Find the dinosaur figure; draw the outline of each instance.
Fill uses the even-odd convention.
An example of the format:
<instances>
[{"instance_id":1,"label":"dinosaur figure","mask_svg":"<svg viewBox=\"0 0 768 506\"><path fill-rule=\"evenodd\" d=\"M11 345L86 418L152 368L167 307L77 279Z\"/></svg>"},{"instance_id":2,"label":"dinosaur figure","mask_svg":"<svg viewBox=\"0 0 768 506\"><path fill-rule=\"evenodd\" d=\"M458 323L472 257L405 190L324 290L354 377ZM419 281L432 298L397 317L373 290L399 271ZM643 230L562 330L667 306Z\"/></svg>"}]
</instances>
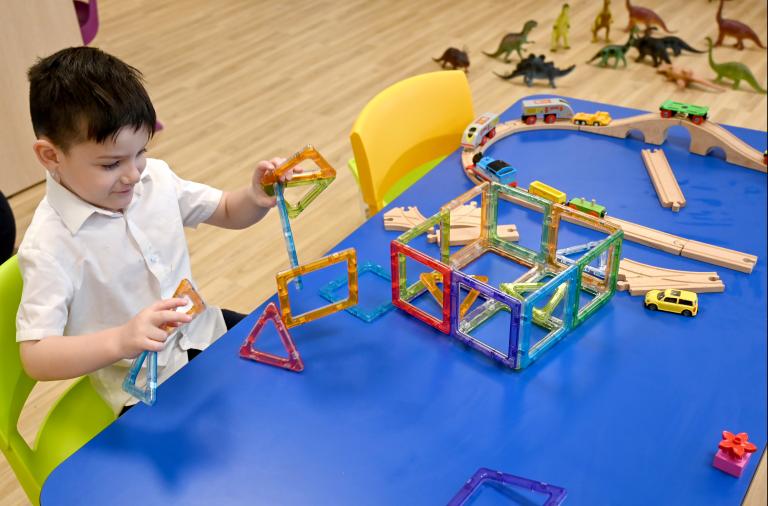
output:
<instances>
[{"instance_id":1,"label":"dinosaur figure","mask_svg":"<svg viewBox=\"0 0 768 506\"><path fill-rule=\"evenodd\" d=\"M442 68L446 68L446 65L450 65L452 69L462 69L466 72L468 72L470 64L467 52L453 47L450 47L445 50L441 57L437 59L433 58L433 61L440 63Z\"/></svg>"},{"instance_id":2,"label":"dinosaur figure","mask_svg":"<svg viewBox=\"0 0 768 506\"><path fill-rule=\"evenodd\" d=\"M675 36L665 36L660 38L666 49L671 49L674 56L679 56L682 52L684 50L694 53L704 54L706 51L697 50L693 48L680 38ZM652 31L657 30L657 27L647 27L644 34L650 36Z\"/></svg>"},{"instance_id":3,"label":"dinosaur figure","mask_svg":"<svg viewBox=\"0 0 768 506\"><path fill-rule=\"evenodd\" d=\"M623 45L608 45L604 47L586 63L590 63L598 58L602 58L598 65L604 68L608 63L609 57L614 59L613 69L617 67L620 60L625 68L627 65L625 55L632 46L633 44L635 33L634 29L630 34L628 41Z\"/></svg>"},{"instance_id":4,"label":"dinosaur figure","mask_svg":"<svg viewBox=\"0 0 768 506\"><path fill-rule=\"evenodd\" d=\"M761 87L746 65L739 62L716 63L713 59L713 42L711 38L707 36L709 65L717 75L715 82L720 83L724 77L733 80L733 89L739 89L739 85L742 80L746 81L753 89L759 93L766 94L766 90Z\"/></svg>"},{"instance_id":5,"label":"dinosaur figure","mask_svg":"<svg viewBox=\"0 0 768 506\"><path fill-rule=\"evenodd\" d=\"M598 42L597 32L601 29L605 28L605 42L610 42L609 35L610 29L610 25L613 21L610 9L610 0L603 0L603 7L594 20L592 28L592 42Z\"/></svg>"},{"instance_id":6,"label":"dinosaur figure","mask_svg":"<svg viewBox=\"0 0 768 506\"><path fill-rule=\"evenodd\" d=\"M496 73L497 76L508 80L521 75L526 85L530 87L534 79L547 79L552 88L556 88L555 83L555 79L569 74L575 67L575 64L565 69L559 69L555 67L553 62L546 62L544 55L535 56L530 55L518 63L514 71L507 75L504 75Z\"/></svg>"},{"instance_id":7,"label":"dinosaur figure","mask_svg":"<svg viewBox=\"0 0 768 506\"><path fill-rule=\"evenodd\" d=\"M733 47L740 50L744 49L743 39L751 40L761 48L765 49L765 47L760 41L756 33L748 26L740 21L729 19L723 19L722 14L724 0L720 0L719 7L717 11L716 18L719 31L717 40L715 46L722 45L724 37L729 36L736 38L737 42Z\"/></svg>"},{"instance_id":8,"label":"dinosaur figure","mask_svg":"<svg viewBox=\"0 0 768 506\"><path fill-rule=\"evenodd\" d=\"M694 83L711 89L719 92L726 91L723 87L712 83L706 80L700 78L695 75L693 70L679 67L669 64L662 64L657 68L657 73L664 75L668 80L676 83L678 90L682 90Z\"/></svg>"},{"instance_id":9,"label":"dinosaur figure","mask_svg":"<svg viewBox=\"0 0 768 506\"><path fill-rule=\"evenodd\" d=\"M569 49L570 47L568 43L568 31L570 26L569 15L570 8L568 3L562 5L562 9L553 26L551 45L551 51L555 52L559 46L559 39L563 38L563 45L564 49Z\"/></svg>"},{"instance_id":10,"label":"dinosaur figure","mask_svg":"<svg viewBox=\"0 0 768 506\"><path fill-rule=\"evenodd\" d=\"M646 33L645 35L632 41L632 45L638 50L639 55L635 62L643 61L646 55L652 58L654 67L658 67L662 61L671 65L671 61L667 52L666 46L662 39L652 37ZM633 32L637 31L637 27L633 27Z\"/></svg>"},{"instance_id":11,"label":"dinosaur figure","mask_svg":"<svg viewBox=\"0 0 768 506\"><path fill-rule=\"evenodd\" d=\"M636 24L641 23L647 27L652 26L659 26L668 33L673 33L666 26L661 18L655 12L650 9L631 5L630 0L625 0L627 9L629 14L629 23L625 30L627 32L632 30Z\"/></svg>"},{"instance_id":12,"label":"dinosaur figure","mask_svg":"<svg viewBox=\"0 0 768 506\"><path fill-rule=\"evenodd\" d=\"M526 39L531 30L537 26L537 22L533 20L530 20L525 23L522 31L518 33L509 33L503 37L496 52L492 53L482 52L487 56L495 58L503 54L505 54L504 61L508 63L510 62L509 56L512 51L516 51L521 61L523 57L521 52L524 44L528 44L533 42Z\"/></svg>"}]
</instances>

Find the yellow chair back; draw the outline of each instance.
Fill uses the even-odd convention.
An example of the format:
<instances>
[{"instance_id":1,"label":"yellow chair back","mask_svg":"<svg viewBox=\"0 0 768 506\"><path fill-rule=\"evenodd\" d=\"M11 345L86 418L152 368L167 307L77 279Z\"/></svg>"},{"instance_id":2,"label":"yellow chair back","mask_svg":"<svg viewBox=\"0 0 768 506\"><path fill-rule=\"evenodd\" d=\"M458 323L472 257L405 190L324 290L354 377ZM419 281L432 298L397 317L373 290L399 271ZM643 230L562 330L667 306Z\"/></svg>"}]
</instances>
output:
<instances>
[{"instance_id":1,"label":"yellow chair back","mask_svg":"<svg viewBox=\"0 0 768 506\"><path fill-rule=\"evenodd\" d=\"M471 92L465 73L457 70L434 72L415 76L391 85L373 98L364 108L354 124L350 138L358 170L361 189L370 214L374 214L382 208L384 195L411 171L435 158L448 155L459 147L463 131L474 119Z\"/></svg>"}]
</instances>

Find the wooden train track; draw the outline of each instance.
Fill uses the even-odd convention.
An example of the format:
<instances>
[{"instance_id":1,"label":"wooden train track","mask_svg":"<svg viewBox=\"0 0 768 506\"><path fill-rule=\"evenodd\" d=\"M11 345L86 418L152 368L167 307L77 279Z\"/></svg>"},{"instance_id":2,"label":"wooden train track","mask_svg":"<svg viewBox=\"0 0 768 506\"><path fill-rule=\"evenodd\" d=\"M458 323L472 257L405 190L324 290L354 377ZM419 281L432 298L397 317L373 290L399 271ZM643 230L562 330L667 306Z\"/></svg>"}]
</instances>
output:
<instances>
[{"instance_id":1,"label":"wooden train track","mask_svg":"<svg viewBox=\"0 0 768 506\"><path fill-rule=\"evenodd\" d=\"M746 273L751 273L757 262L757 256L685 238L606 215L605 220L621 227L625 235L625 239L673 254L724 267Z\"/></svg>"},{"instance_id":2,"label":"wooden train track","mask_svg":"<svg viewBox=\"0 0 768 506\"><path fill-rule=\"evenodd\" d=\"M617 288L628 292L634 296L644 295L648 291L654 289L668 289L666 288L685 290L701 293L719 293L724 291L725 287L717 272L700 272L673 270L649 265L624 258L620 260Z\"/></svg>"},{"instance_id":3,"label":"wooden train track","mask_svg":"<svg viewBox=\"0 0 768 506\"><path fill-rule=\"evenodd\" d=\"M751 273L758 260L757 256L688 239L606 215L606 220L622 228L625 239L634 242L669 253L732 269L740 272ZM471 170L473 151L464 151L461 156L465 174L475 185L483 183ZM501 197L530 209L541 212L539 207L520 200L505 195ZM562 220L573 221L566 215L562 215ZM497 140L498 136L492 140Z\"/></svg>"},{"instance_id":4,"label":"wooden train track","mask_svg":"<svg viewBox=\"0 0 768 506\"><path fill-rule=\"evenodd\" d=\"M766 173L768 168L763 160L763 154L737 137L721 126L710 121L697 125L688 120L677 117L663 118L657 113L646 113L630 117L611 121L609 125L601 126L574 125L568 120L558 120L552 123L539 122L529 125L520 120L513 120L497 125L495 137L487 140L486 144L470 152L468 162L462 157L465 169L472 164L472 156L478 151L486 149L499 140L519 132L548 129L563 130L573 130L625 139L633 129L642 132L646 143L657 145L662 145L666 140L668 129L673 126L682 126L688 130L691 138L689 149L692 153L705 156L714 148L722 148L727 162Z\"/></svg>"},{"instance_id":5,"label":"wooden train track","mask_svg":"<svg viewBox=\"0 0 768 506\"><path fill-rule=\"evenodd\" d=\"M674 212L678 212L680 208L685 206L686 202L685 198L680 188L664 153L661 149L656 150L642 149L641 155L662 207L671 208Z\"/></svg>"}]
</instances>

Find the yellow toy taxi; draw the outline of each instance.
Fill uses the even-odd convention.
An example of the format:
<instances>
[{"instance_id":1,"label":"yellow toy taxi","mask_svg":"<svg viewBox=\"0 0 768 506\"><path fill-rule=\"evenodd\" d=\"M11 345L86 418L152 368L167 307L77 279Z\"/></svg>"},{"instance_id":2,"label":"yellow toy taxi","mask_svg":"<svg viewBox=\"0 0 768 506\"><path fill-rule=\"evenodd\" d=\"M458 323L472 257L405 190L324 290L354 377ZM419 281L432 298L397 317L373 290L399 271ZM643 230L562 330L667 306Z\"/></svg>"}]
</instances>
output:
<instances>
[{"instance_id":1,"label":"yellow toy taxi","mask_svg":"<svg viewBox=\"0 0 768 506\"><path fill-rule=\"evenodd\" d=\"M598 111L592 114L580 112L574 115L572 119L572 123L578 125L607 126L612 120L612 119L609 113L604 111Z\"/></svg>"},{"instance_id":2,"label":"yellow toy taxi","mask_svg":"<svg viewBox=\"0 0 768 506\"><path fill-rule=\"evenodd\" d=\"M665 289L667 290L651 290L646 293L644 302L644 306L648 309L654 311L658 310L676 313L691 317L696 315L698 311L698 297L696 293L683 290Z\"/></svg>"}]
</instances>

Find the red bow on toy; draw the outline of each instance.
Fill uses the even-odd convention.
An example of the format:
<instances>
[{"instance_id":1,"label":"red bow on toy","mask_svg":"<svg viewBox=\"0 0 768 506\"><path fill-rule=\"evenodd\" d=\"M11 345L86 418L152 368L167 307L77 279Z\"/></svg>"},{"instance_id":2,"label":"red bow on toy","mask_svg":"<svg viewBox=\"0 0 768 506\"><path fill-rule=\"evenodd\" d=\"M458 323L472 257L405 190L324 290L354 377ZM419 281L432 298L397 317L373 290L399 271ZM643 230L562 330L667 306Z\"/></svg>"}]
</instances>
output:
<instances>
[{"instance_id":1,"label":"red bow on toy","mask_svg":"<svg viewBox=\"0 0 768 506\"><path fill-rule=\"evenodd\" d=\"M719 444L719 448L730 452L739 458L743 457L745 453L751 453L755 452L757 448L756 445L748 441L748 434L743 432L735 435L727 430L722 432L723 439Z\"/></svg>"}]
</instances>

